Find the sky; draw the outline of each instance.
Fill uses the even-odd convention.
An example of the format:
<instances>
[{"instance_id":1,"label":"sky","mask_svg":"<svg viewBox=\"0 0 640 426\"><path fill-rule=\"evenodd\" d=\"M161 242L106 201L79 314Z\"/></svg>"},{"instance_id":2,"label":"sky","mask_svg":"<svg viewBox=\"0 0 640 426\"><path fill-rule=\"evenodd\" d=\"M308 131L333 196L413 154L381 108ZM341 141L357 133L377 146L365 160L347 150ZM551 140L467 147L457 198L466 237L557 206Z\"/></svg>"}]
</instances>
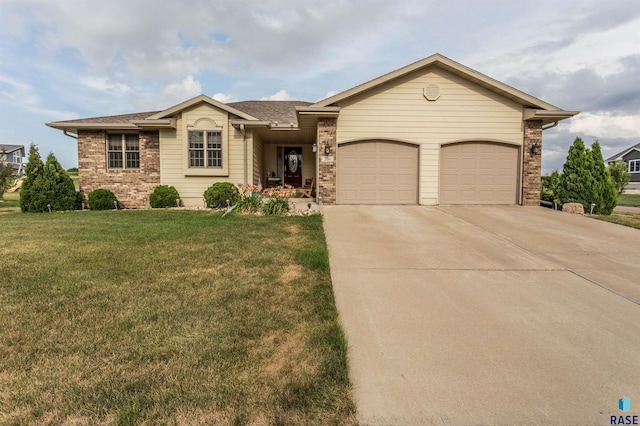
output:
<instances>
[{"instance_id":1,"label":"sky","mask_svg":"<svg viewBox=\"0 0 640 426\"><path fill-rule=\"evenodd\" d=\"M52 151L65 168L77 167L77 142L43 123L78 118L161 110L203 93L223 102L260 99L317 101L436 53L441 54L565 110L578 110L582 113L543 133L543 174L562 168L569 146L579 136L589 145L598 139L605 158L640 142L640 0L393 0L188 0L164 2L149 0L0 0L0 144L36 144L43 158Z\"/></svg>"}]
</instances>

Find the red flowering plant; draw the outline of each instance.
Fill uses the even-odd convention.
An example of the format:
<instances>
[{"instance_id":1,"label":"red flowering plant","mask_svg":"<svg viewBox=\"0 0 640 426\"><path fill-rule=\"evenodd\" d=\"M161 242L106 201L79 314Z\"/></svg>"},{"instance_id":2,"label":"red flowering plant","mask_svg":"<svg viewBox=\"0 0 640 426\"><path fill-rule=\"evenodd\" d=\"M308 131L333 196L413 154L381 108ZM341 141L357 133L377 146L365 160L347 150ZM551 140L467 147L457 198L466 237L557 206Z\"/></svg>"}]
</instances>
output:
<instances>
[{"instance_id":1,"label":"red flowering plant","mask_svg":"<svg viewBox=\"0 0 640 426\"><path fill-rule=\"evenodd\" d=\"M274 187L263 190L263 196L266 196L270 198L262 207L262 213L265 215L283 215L289 211L289 199L294 193L295 189L289 185L285 185L283 186Z\"/></svg>"},{"instance_id":2,"label":"red flowering plant","mask_svg":"<svg viewBox=\"0 0 640 426\"><path fill-rule=\"evenodd\" d=\"M236 205L237 210L241 212L254 213L258 211L261 203L260 192L262 188L260 184L256 185L250 184L247 185L241 184L238 185L239 191L239 197L238 201Z\"/></svg>"}]
</instances>

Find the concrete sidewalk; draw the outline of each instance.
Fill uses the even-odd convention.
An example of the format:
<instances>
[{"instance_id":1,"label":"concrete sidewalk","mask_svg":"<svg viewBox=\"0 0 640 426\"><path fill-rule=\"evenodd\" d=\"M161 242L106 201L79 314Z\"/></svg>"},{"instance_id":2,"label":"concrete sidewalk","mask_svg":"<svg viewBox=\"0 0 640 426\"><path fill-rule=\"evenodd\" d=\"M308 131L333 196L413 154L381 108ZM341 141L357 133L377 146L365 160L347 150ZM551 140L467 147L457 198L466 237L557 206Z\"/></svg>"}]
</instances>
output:
<instances>
[{"instance_id":1,"label":"concrete sidewalk","mask_svg":"<svg viewBox=\"0 0 640 426\"><path fill-rule=\"evenodd\" d=\"M349 343L350 374L355 387L354 392L360 424L525 424L609 424L609 415L618 415L617 400L624 395L640 402L640 305L640 267L636 247L640 231L586 218L540 208L506 207L332 206L323 208L336 302Z\"/></svg>"}]
</instances>

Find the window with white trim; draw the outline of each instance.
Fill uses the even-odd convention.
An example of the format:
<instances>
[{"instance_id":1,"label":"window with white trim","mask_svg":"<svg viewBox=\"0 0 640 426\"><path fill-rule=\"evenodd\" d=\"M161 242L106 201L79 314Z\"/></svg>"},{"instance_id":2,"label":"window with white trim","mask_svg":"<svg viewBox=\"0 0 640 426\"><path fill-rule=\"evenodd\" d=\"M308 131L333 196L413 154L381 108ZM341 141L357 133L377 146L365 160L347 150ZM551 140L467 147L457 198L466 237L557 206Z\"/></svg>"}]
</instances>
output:
<instances>
[{"instance_id":1,"label":"window with white trim","mask_svg":"<svg viewBox=\"0 0 640 426\"><path fill-rule=\"evenodd\" d=\"M640 173L640 159L635 159L633 160L629 160L628 163L628 171L631 173Z\"/></svg>"},{"instance_id":2,"label":"window with white trim","mask_svg":"<svg viewBox=\"0 0 640 426\"><path fill-rule=\"evenodd\" d=\"M140 165L140 159L139 134L124 133L111 133L107 135L107 160L109 169L139 169Z\"/></svg>"},{"instance_id":3,"label":"window with white trim","mask_svg":"<svg viewBox=\"0 0 640 426\"><path fill-rule=\"evenodd\" d=\"M222 133L219 131L188 131L189 149L189 168L222 168Z\"/></svg>"}]
</instances>

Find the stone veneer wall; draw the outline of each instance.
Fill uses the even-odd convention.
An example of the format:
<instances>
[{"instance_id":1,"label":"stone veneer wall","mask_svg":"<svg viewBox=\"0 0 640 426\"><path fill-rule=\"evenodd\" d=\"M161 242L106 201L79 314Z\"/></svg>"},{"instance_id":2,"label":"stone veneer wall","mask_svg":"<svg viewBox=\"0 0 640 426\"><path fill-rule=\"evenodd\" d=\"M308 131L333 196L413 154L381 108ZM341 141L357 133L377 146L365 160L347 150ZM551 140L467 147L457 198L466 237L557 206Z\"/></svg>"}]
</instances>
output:
<instances>
[{"instance_id":1,"label":"stone veneer wall","mask_svg":"<svg viewBox=\"0 0 640 426\"><path fill-rule=\"evenodd\" d=\"M522 171L523 175L522 190L522 204L526 206L539 206L541 193L541 170L542 148L542 121L538 120L524 121L523 159L523 164ZM540 152L536 155L531 154L531 146L536 142L540 147Z\"/></svg>"},{"instance_id":2,"label":"stone veneer wall","mask_svg":"<svg viewBox=\"0 0 640 426\"><path fill-rule=\"evenodd\" d=\"M102 130L79 130L78 137L79 178L80 191L85 202L89 193L95 189L102 188L112 191L124 208L140 208L149 207L149 196L155 187L160 184L160 164L159 131L143 131L139 133L140 147L140 169L107 169L106 132Z\"/></svg>"},{"instance_id":3,"label":"stone veneer wall","mask_svg":"<svg viewBox=\"0 0 640 426\"><path fill-rule=\"evenodd\" d=\"M319 164L318 183L318 192L317 196L319 204L327 205L336 204L336 172L337 150L336 136L337 122L337 118L319 118L317 126L317 140ZM333 161L323 161L325 145L329 143L331 151L329 157L333 157Z\"/></svg>"}]
</instances>

